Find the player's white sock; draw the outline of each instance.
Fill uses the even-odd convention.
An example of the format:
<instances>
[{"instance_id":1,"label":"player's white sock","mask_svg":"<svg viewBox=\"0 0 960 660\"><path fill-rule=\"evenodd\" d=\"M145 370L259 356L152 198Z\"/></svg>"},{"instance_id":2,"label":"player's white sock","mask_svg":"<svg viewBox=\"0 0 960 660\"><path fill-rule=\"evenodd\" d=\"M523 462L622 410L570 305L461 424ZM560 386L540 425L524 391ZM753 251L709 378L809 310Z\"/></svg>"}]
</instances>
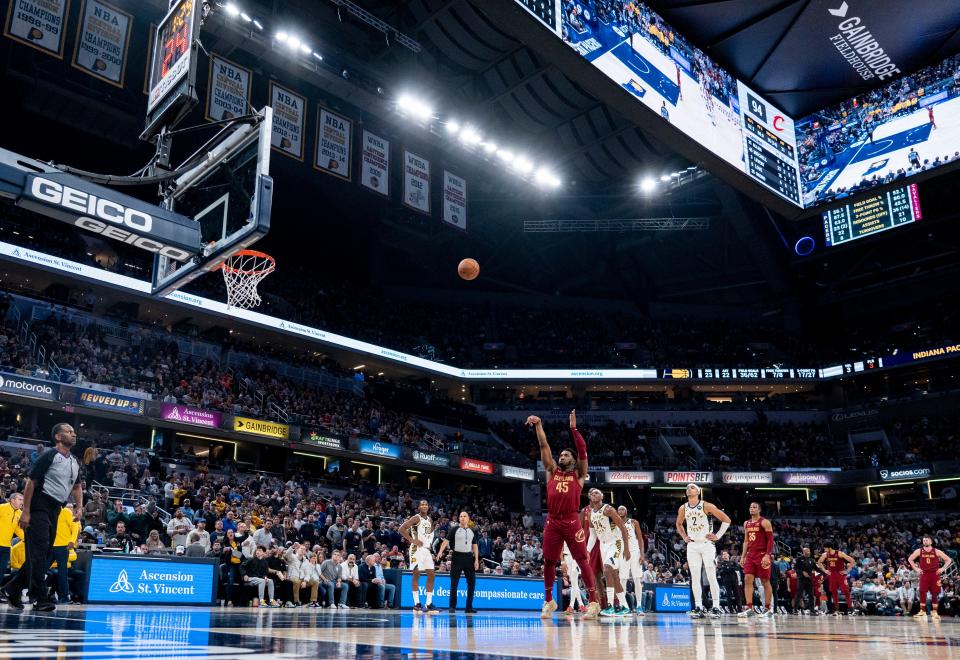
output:
<instances>
[{"instance_id":1,"label":"player's white sock","mask_svg":"<svg viewBox=\"0 0 960 660\"><path fill-rule=\"evenodd\" d=\"M414 605L419 605L420 601L419 600L419 591L415 589L412 592L413 597Z\"/></svg>"},{"instance_id":2,"label":"player's white sock","mask_svg":"<svg viewBox=\"0 0 960 660\"><path fill-rule=\"evenodd\" d=\"M606 589L606 598L608 607L614 607L614 595L615 589L611 587Z\"/></svg>"},{"instance_id":3,"label":"player's white sock","mask_svg":"<svg viewBox=\"0 0 960 660\"><path fill-rule=\"evenodd\" d=\"M433 591L431 590L426 592L425 604L429 607L432 603Z\"/></svg>"},{"instance_id":4,"label":"player's white sock","mask_svg":"<svg viewBox=\"0 0 960 660\"><path fill-rule=\"evenodd\" d=\"M623 607L628 607L626 596L626 592L620 592L616 594L617 602Z\"/></svg>"}]
</instances>

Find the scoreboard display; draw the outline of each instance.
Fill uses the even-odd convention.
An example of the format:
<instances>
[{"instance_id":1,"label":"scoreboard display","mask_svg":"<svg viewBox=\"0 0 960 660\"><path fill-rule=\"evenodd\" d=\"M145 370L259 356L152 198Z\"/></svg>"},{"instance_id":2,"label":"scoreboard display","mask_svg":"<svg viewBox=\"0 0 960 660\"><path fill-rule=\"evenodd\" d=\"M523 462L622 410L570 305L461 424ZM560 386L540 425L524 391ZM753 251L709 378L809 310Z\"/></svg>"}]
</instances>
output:
<instances>
[{"instance_id":1,"label":"scoreboard display","mask_svg":"<svg viewBox=\"0 0 960 660\"><path fill-rule=\"evenodd\" d=\"M871 196L823 213L823 220L825 237L827 246L835 246L867 236L921 220L922 217L916 183L880 194Z\"/></svg>"},{"instance_id":2,"label":"scoreboard display","mask_svg":"<svg viewBox=\"0 0 960 660\"><path fill-rule=\"evenodd\" d=\"M515 0L522 6L535 16L555 33L561 36L561 0Z\"/></svg>"},{"instance_id":3,"label":"scoreboard display","mask_svg":"<svg viewBox=\"0 0 960 660\"><path fill-rule=\"evenodd\" d=\"M197 101L195 89L198 52L196 44L200 30L202 2L198 0L175 0L169 12L156 29L149 71L149 88L146 129L140 137L150 140L162 127L172 128Z\"/></svg>"}]
</instances>

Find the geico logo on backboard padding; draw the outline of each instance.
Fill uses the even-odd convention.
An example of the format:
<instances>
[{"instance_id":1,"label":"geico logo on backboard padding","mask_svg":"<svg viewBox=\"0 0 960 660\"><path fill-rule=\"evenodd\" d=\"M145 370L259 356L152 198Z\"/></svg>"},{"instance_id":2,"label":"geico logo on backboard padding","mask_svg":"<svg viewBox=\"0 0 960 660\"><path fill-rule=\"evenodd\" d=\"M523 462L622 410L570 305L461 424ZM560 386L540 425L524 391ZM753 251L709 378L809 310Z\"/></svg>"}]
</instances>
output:
<instances>
[{"instance_id":1,"label":"geico logo on backboard padding","mask_svg":"<svg viewBox=\"0 0 960 660\"><path fill-rule=\"evenodd\" d=\"M234 417L234 430L238 432L260 435L284 440L289 437L289 426L281 423L241 417Z\"/></svg>"},{"instance_id":2,"label":"geico logo on backboard padding","mask_svg":"<svg viewBox=\"0 0 960 660\"><path fill-rule=\"evenodd\" d=\"M10 375L0 375L0 391L25 396L52 400L56 398L56 386L43 382Z\"/></svg>"}]
</instances>

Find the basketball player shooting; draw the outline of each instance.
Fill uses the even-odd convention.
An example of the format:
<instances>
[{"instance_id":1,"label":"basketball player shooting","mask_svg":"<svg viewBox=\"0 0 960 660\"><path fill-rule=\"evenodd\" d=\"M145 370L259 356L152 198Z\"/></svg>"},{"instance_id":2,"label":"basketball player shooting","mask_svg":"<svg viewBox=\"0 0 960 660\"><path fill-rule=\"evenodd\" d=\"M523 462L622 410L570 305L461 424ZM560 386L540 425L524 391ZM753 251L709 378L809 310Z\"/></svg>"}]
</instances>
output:
<instances>
[{"instance_id":1,"label":"basketball player shooting","mask_svg":"<svg viewBox=\"0 0 960 660\"><path fill-rule=\"evenodd\" d=\"M584 532L577 514L583 485L588 473L587 451L585 441L577 429L576 414L574 409L569 416L569 423L577 454L576 460L571 449L563 449L555 462L539 416L529 416L525 424L534 428L538 439L541 457L547 476L546 493L548 514L543 537L544 580L545 600L541 614L542 619L551 617L557 608L553 593L557 565L562 555L564 541L578 565L588 593L589 605L584 619L597 619L600 609L597 599L594 576L588 564Z\"/></svg>"},{"instance_id":2,"label":"basketball player shooting","mask_svg":"<svg viewBox=\"0 0 960 660\"><path fill-rule=\"evenodd\" d=\"M692 618L703 618L708 615L712 618L719 618L723 612L719 609L720 591L716 567L716 542L725 534L731 523L729 516L712 504L701 500L701 488L692 482L686 486L687 502L680 506L676 520L676 528L686 544L687 559L691 574L691 586L695 603L694 609L689 613ZM712 606L709 614L703 606L701 572L702 568L706 570L712 601ZM721 525L717 533L713 534L710 515L721 521Z\"/></svg>"},{"instance_id":3,"label":"basketball player shooting","mask_svg":"<svg viewBox=\"0 0 960 660\"><path fill-rule=\"evenodd\" d=\"M410 564L413 573L412 580L412 592L414 603L414 614L420 614L424 612L431 615L439 612L432 602L435 574L435 568L432 547L434 532L433 523L429 515L430 506L427 500L421 500L417 512L402 524L398 531L401 536L410 544ZM419 600L419 578L421 569L427 572L427 576L424 608L421 608Z\"/></svg>"}]
</instances>

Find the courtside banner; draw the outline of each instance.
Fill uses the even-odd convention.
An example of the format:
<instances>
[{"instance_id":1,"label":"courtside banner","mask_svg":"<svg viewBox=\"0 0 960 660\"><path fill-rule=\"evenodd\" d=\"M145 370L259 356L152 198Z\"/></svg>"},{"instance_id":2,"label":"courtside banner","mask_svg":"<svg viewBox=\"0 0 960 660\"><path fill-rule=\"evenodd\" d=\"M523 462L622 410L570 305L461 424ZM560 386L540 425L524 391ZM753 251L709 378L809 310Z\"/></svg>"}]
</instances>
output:
<instances>
[{"instance_id":1,"label":"courtside banner","mask_svg":"<svg viewBox=\"0 0 960 660\"><path fill-rule=\"evenodd\" d=\"M207 100L205 112L206 119L212 121L218 121L231 119L249 114L250 108L249 100L252 75L251 71L217 55L210 57Z\"/></svg>"},{"instance_id":2,"label":"courtside banner","mask_svg":"<svg viewBox=\"0 0 960 660\"><path fill-rule=\"evenodd\" d=\"M318 112L316 152L314 162L314 167L319 170L348 181L352 180L352 121L342 116L320 107Z\"/></svg>"},{"instance_id":3,"label":"courtside banner","mask_svg":"<svg viewBox=\"0 0 960 660\"><path fill-rule=\"evenodd\" d=\"M643 587L644 591L653 591L654 595L654 608L656 612L686 612L692 610L691 597L691 591L689 586L644 583Z\"/></svg>"},{"instance_id":4,"label":"courtside banner","mask_svg":"<svg viewBox=\"0 0 960 660\"><path fill-rule=\"evenodd\" d=\"M304 158L304 139L307 99L271 81L270 88L271 106L274 112L271 145L273 149L302 162Z\"/></svg>"},{"instance_id":5,"label":"courtside banner","mask_svg":"<svg viewBox=\"0 0 960 660\"><path fill-rule=\"evenodd\" d=\"M404 151L403 204L415 210L430 215L430 161L409 151Z\"/></svg>"},{"instance_id":6,"label":"courtside banner","mask_svg":"<svg viewBox=\"0 0 960 660\"><path fill-rule=\"evenodd\" d=\"M166 558L125 555L105 555L93 553L91 557L88 572L86 602L99 604L192 605L214 605L217 593L217 560L202 558Z\"/></svg>"},{"instance_id":7,"label":"courtside banner","mask_svg":"<svg viewBox=\"0 0 960 660\"><path fill-rule=\"evenodd\" d=\"M78 389L76 395L76 402L85 407L114 412L136 415L143 415L145 411L145 400L137 398L102 391L85 389Z\"/></svg>"},{"instance_id":8,"label":"courtside banner","mask_svg":"<svg viewBox=\"0 0 960 660\"><path fill-rule=\"evenodd\" d=\"M524 468L506 465L501 464L501 473L504 477L529 481L533 481L535 478L535 473L533 469L528 468Z\"/></svg>"},{"instance_id":9,"label":"courtside banner","mask_svg":"<svg viewBox=\"0 0 960 660\"><path fill-rule=\"evenodd\" d=\"M385 442L370 440L360 440L358 444L358 449L360 453L382 457L396 459L402 458L402 450L400 446Z\"/></svg>"},{"instance_id":10,"label":"courtside banner","mask_svg":"<svg viewBox=\"0 0 960 660\"><path fill-rule=\"evenodd\" d=\"M685 484L689 483L704 484L713 484L713 472L683 471L674 471L672 472L664 472L664 482L668 484Z\"/></svg>"},{"instance_id":11,"label":"courtside banner","mask_svg":"<svg viewBox=\"0 0 960 660\"><path fill-rule=\"evenodd\" d=\"M444 169L444 181L442 194L443 204L443 212L442 217L443 221L463 230L467 229L467 189L465 179Z\"/></svg>"},{"instance_id":12,"label":"courtside banner","mask_svg":"<svg viewBox=\"0 0 960 660\"><path fill-rule=\"evenodd\" d=\"M652 484L655 480L654 472L648 471L607 471L605 474L605 483L614 484Z\"/></svg>"},{"instance_id":13,"label":"courtside banner","mask_svg":"<svg viewBox=\"0 0 960 660\"><path fill-rule=\"evenodd\" d=\"M285 440L289 438L289 426L285 424L269 421L235 416L232 429L237 432L262 436L281 440Z\"/></svg>"},{"instance_id":14,"label":"courtside banner","mask_svg":"<svg viewBox=\"0 0 960 660\"><path fill-rule=\"evenodd\" d=\"M360 184L381 195L389 196L389 175L390 145L389 141L368 131L364 130L362 136L361 169Z\"/></svg>"},{"instance_id":15,"label":"courtside banner","mask_svg":"<svg viewBox=\"0 0 960 660\"><path fill-rule=\"evenodd\" d=\"M23 44L62 59L63 54L68 12L70 4L69 0L9 0L4 31L4 35Z\"/></svg>"},{"instance_id":16,"label":"courtside banner","mask_svg":"<svg viewBox=\"0 0 960 660\"><path fill-rule=\"evenodd\" d=\"M724 484L771 484L773 481L773 476L771 472L722 472L722 479Z\"/></svg>"},{"instance_id":17,"label":"courtside banner","mask_svg":"<svg viewBox=\"0 0 960 660\"><path fill-rule=\"evenodd\" d=\"M8 373L0 373L0 393L53 401L59 400L59 385L43 380L30 378Z\"/></svg>"},{"instance_id":18,"label":"courtside banner","mask_svg":"<svg viewBox=\"0 0 960 660\"><path fill-rule=\"evenodd\" d=\"M492 475L494 472L494 464L491 463L470 458L460 458L459 465L462 470Z\"/></svg>"},{"instance_id":19,"label":"courtside banner","mask_svg":"<svg viewBox=\"0 0 960 660\"><path fill-rule=\"evenodd\" d=\"M479 610L520 610L539 611L543 604L544 592L543 579L531 578L499 577L477 574L473 602L474 607ZM438 574L434 586L433 604L442 611L448 608L451 588L449 574ZM404 570L400 579L400 603L402 608L413 608L412 588L412 574ZM458 606L463 606L466 602L466 579L460 579L457 592ZM421 578L419 586L420 602L425 602L425 581Z\"/></svg>"},{"instance_id":20,"label":"courtside banner","mask_svg":"<svg viewBox=\"0 0 960 660\"><path fill-rule=\"evenodd\" d=\"M78 32L72 65L101 80L117 87L123 88L128 47L133 16L99 0L85 0L81 14L81 24Z\"/></svg>"}]
</instances>

